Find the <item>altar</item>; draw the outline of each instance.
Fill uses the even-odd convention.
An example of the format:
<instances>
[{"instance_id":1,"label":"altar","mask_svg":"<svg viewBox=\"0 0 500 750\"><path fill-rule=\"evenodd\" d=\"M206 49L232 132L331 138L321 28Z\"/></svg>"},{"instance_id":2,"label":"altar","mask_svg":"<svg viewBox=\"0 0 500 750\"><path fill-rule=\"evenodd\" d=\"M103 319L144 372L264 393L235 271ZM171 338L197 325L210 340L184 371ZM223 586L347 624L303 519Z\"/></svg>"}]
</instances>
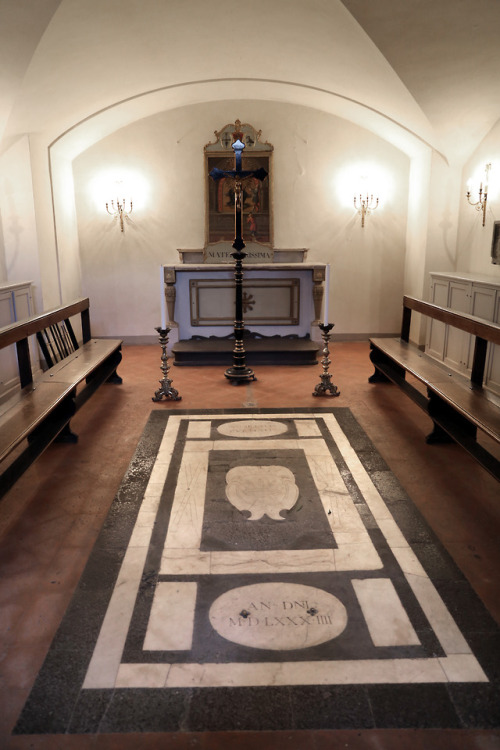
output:
<instances>
[{"instance_id":1,"label":"altar","mask_svg":"<svg viewBox=\"0 0 500 750\"><path fill-rule=\"evenodd\" d=\"M326 265L297 262L245 263L243 282L243 306L245 325L245 348L249 364L317 364L319 329ZM173 364L188 366L209 364L226 365L230 363L233 346L234 304L235 294L234 265L229 263L185 263L162 266Z\"/></svg>"},{"instance_id":2,"label":"altar","mask_svg":"<svg viewBox=\"0 0 500 750\"><path fill-rule=\"evenodd\" d=\"M197 250L178 250L181 264L162 266L162 285L165 296L164 312L169 330L169 343L174 365L231 365L233 349L240 352L242 343L248 364L316 364L321 339L318 325L321 315L326 264L305 264L306 249L276 249L273 240L272 160L273 145L261 139L261 131L237 119L214 133L215 139L205 145L206 238L204 247ZM242 382L253 378L252 370L239 362L229 378ZM242 272L235 277L235 262Z\"/></svg>"}]
</instances>

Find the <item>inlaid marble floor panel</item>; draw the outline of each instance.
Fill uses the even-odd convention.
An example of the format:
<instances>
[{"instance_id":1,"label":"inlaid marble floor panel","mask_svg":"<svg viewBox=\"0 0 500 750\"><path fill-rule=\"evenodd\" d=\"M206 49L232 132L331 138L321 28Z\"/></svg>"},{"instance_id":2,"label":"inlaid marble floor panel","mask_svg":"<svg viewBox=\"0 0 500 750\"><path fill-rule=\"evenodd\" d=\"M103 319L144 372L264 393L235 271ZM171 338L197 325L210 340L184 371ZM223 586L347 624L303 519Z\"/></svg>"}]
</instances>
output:
<instances>
[{"instance_id":1,"label":"inlaid marble floor panel","mask_svg":"<svg viewBox=\"0 0 500 750\"><path fill-rule=\"evenodd\" d=\"M496 727L500 725L499 646L497 626L439 544L347 408L289 410L241 409L195 413L154 411L71 604L16 727L16 733L106 732L388 727ZM488 643L488 663L482 657Z\"/></svg>"}]
</instances>

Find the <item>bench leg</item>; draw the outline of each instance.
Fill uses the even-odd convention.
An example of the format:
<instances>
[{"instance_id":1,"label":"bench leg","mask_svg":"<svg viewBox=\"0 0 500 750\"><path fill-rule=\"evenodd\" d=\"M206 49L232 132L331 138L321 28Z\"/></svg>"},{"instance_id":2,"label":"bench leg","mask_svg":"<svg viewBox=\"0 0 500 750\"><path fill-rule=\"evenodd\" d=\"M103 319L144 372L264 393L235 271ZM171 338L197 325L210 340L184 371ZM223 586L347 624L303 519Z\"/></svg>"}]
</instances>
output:
<instances>
[{"instance_id":1,"label":"bench leg","mask_svg":"<svg viewBox=\"0 0 500 750\"><path fill-rule=\"evenodd\" d=\"M435 444L445 444L454 442L453 440L447 432L441 428L438 424L434 422L432 432L427 435L425 439L425 442L430 445Z\"/></svg>"},{"instance_id":2,"label":"bench leg","mask_svg":"<svg viewBox=\"0 0 500 750\"><path fill-rule=\"evenodd\" d=\"M72 444L76 444L78 441L78 435L72 432L68 422L59 433L56 438L54 442L59 443Z\"/></svg>"},{"instance_id":3,"label":"bench leg","mask_svg":"<svg viewBox=\"0 0 500 750\"><path fill-rule=\"evenodd\" d=\"M108 378L105 383L116 384L122 384L123 381L121 377L118 375L116 369Z\"/></svg>"},{"instance_id":4,"label":"bench leg","mask_svg":"<svg viewBox=\"0 0 500 750\"><path fill-rule=\"evenodd\" d=\"M117 369L116 368L107 379L106 382L112 384L122 384L123 380L117 373ZM117 368L119 364L122 360L122 354L121 350L116 351L114 357L114 363Z\"/></svg>"},{"instance_id":5,"label":"bench leg","mask_svg":"<svg viewBox=\"0 0 500 750\"><path fill-rule=\"evenodd\" d=\"M123 380L117 373L117 368L122 359L122 354L120 350L116 350L110 358L106 361L90 375L86 379L86 383L89 384L94 380L100 377L102 378L103 371L110 366L115 366L115 369L111 372L109 376L101 380L102 383L118 384L122 384Z\"/></svg>"},{"instance_id":6,"label":"bench leg","mask_svg":"<svg viewBox=\"0 0 500 750\"><path fill-rule=\"evenodd\" d=\"M374 383L391 382L389 378L375 367L374 373L368 378L368 382L370 383Z\"/></svg>"},{"instance_id":7,"label":"bench leg","mask_svg":"<svg viewBox=\"0 0 500 750\"><path fill-rule=\"evenodd\" d=\"M375 369L373 374L368 379L368 383L373 383L392 382L389 377L385 375L382 371L378 369L377 365L382 364L389 365L396 374L403 379L405 378L405 370L397 365L379 350L372 345L370 353L370 359L373 364Z\"/></svg>"},{"instance_id":8,"label":"bench leg","mask_svg":"<svg viewBox=\"0 0 500 750\"><path fill-rule=\"evenodd\" d=\"M477 435L477 427L444 401L432 391L428 390L428 412L434 423L434 429L426 438L426 443L433 444L454 442L453 438L441 427L439 423L448 425L452 433L457 435L457 439L460 443L460 439L475 440Z\"/></svg>"},{"instance_id":9,"label":"bench leg","mask_svg":"<svg viewBox=\"0 0 500 750\"><path fill-rule=\"evenodd\" d=\"M78 438L69 428L69 424L71 417L75 414L76 410L73 395L69 395L49 414L43 422L28 435L28 443L35 449L37 444L47 447L53 441L58 441L62 434L61 442L76 442Z\"/></svg>"}]
</instances>

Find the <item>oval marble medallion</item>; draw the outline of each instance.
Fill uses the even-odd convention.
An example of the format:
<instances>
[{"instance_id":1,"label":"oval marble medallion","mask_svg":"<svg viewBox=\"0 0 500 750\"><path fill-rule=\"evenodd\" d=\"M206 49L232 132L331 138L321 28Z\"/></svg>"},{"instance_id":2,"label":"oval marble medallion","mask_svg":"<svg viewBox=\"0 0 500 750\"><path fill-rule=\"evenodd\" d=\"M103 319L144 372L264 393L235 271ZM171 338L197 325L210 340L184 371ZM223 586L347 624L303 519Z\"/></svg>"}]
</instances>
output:
<instances>
[{"instance_id":1,"label":"oval marble medallion","mask_svg":"<svg viewBox=\"0 0 500 750\"><path fill-rule=\"evenodd\" d=\"M217 429L221 434L232 437L247 438L258 438L269 437L282 434L288 430L287 425L280 422L265 420L239 420L221 424Z\"/></svg>"},{"instance_id":2,"label":"oval marble medallion","mask_svg":"<svg viewBox=\"0 0 500 750\"><path fill-rule=\"evenodd\" d=\"M223 638L247 647L282 651L309 648L337 637L343 632L347 624L347 611L338 598L319 588L298 584L290 584L277 582L254 584L229 590L216 599L210 608L209 617L212 626Z\"/></svg>"}]
</instances>

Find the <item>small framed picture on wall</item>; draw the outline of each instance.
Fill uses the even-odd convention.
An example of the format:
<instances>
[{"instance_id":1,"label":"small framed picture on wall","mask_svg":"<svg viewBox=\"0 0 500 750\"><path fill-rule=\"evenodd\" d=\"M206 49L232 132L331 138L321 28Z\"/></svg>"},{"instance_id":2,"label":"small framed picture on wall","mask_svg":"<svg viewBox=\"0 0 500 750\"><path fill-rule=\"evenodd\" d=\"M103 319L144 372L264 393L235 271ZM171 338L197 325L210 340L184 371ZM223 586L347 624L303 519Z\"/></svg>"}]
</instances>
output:
<instances>
[{"instance_id":1,"label":"small framed picture on wall","mask_svg":"<svg viewBox=\"0 0 500 750\"><path fill-rule=\"evenodd\" d=\"M491 251L491 255L492 263L495 264L500 265L500 221L495 221L493 227L492 246Z\"/></svg>"}]
</instances>

